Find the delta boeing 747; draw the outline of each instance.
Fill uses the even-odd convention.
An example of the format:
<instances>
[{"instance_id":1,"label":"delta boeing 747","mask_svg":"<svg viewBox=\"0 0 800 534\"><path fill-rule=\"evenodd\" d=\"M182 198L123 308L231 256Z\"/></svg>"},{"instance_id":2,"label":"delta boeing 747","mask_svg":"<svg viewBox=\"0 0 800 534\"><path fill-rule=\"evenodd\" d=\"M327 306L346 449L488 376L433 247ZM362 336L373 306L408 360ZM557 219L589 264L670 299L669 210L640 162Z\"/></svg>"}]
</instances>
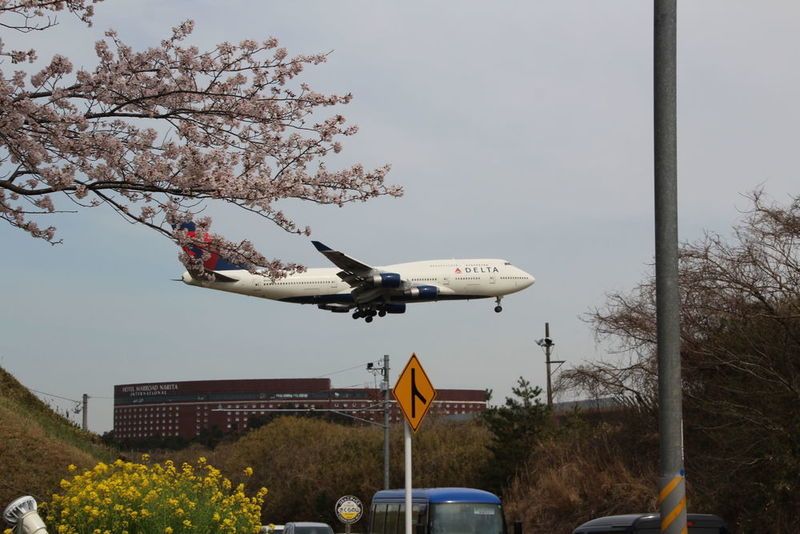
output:
<instances>
[{"instance_id":1,"label":"delta boeing 747","mask_svg":"<svg viewBox=\"0 0 800 534\"><path fill-rule=\"evenodd\" d=\"M502 312L501 301L503 297L530 287L535 281L534 277L504 259L459 259L419 261L383 266L370 266L343 253L332 249L317 241L312 241L315 247L334 264L336 268L312 268L274 280L262 274L253 273L214 254L204 259L204 268L209 277L194 276L187 270L180 280L189 285L285 302L316 305L320 309L338 313L352 313L353 318L372 322L374 318L392 314L405 313L407 304L411 303L492 298L496 301L495 312ZM202 252L195 248L187 253L197 256Z\"/></svg>"}]
</instances>

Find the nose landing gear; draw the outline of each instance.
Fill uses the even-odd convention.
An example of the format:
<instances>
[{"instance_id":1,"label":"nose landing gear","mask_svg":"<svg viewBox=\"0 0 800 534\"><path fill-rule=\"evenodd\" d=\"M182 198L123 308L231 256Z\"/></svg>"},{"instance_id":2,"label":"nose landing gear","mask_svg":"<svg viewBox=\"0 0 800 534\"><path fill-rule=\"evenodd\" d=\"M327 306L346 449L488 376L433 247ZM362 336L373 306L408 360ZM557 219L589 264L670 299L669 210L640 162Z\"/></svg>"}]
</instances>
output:
<instances>
[{"instance_id":1,"label":"nose landing gear","mask_svg":"<svg viewBox=\"0 0 800 534\"><path fill-rule=\"evenodd\" d=\"M502 299L503 298L499 296L497 297L496 298L496 302L497 304L494 309L495 312L498 313L502 312L502 307L500 304Z\"/></svg>"}]
</instances>

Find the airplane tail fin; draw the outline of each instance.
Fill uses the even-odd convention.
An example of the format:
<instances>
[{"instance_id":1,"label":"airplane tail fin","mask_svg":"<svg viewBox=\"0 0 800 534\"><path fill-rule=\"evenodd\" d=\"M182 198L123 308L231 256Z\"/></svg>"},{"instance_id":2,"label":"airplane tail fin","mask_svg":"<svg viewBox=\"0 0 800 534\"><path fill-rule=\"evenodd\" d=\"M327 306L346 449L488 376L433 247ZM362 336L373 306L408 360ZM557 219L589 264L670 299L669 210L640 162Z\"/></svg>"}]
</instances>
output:
<instances>
[{"instance_id":1,"label":"airplane tail fin","mask_svg":"<svg viewBox=\"0 0 800 534\"><path fill-rule=\"evenodd\" d=\"M211 235L201 229L199 232L195 223L191 221L187 221L175 226L176 230L184 230L186 237L191 242L181 245L186 257L181 259L191 274L193 269L197 270L201 264L204 271L244 270L246 267L229 260L213 249L213 239ZM208 243L207 247L198 243Z\"/></svg>"}]
</instances>

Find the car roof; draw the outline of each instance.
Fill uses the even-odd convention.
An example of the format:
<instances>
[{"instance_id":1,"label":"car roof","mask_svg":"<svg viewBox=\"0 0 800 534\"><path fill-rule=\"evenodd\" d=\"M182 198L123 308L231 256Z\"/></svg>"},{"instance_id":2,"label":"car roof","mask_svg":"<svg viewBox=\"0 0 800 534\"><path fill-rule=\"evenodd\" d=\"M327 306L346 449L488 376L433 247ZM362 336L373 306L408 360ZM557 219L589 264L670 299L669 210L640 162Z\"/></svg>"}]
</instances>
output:
<instances>
[{"instance_id":1,"label":"car roof","mask_svg":"<svg viewBox=\"0 0 800 534\"><path fill-rule=\"evenodd\" d=\"M500 504L500 499L495 495L487 491L470 488L446 487L444 488L414 488L412 491L412 499L423 500L433 503L464 502L486 504ZM394 490L383 490L376 492L373 498L373 502L378 501L403 501L405 493L403 489L396 489Z\"/></svg>"},{"instance_id":2,"label":"car roof","mask_svg":"<svg viewBox=\"0 0 800 534\"><path fill-rule=\"evenodd\" d=\"M658 527L660 524L660 517L659 513L638 513L636 514L629 514L609 516L593 519L579 526L574 532L581 532L581 529L592 528L616 528L625 529L633 526L642 527ZM725 523L720 517L710 514L703 514L691 513L687 515L687 520L692 522L694 527L726 527Z\"/></svg>"}]
</instances>

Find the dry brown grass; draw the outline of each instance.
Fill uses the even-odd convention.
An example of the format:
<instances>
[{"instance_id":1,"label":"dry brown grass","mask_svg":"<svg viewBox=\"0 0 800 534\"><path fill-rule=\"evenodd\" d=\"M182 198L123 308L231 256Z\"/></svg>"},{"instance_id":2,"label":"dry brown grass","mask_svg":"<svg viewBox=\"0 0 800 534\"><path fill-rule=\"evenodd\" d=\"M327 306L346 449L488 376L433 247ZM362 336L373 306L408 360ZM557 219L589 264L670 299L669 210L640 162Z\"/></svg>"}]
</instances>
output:
<instances>
[{"instance_id":1,"label":"dry brown grass","mask_svg":"<svg viewBox=\"0 0 800 534\"><path fill-rule=\"evenodd\" d=\"M512 520L522 520L527 534L546 534L571 533L574 528L592 517L652 510L656 509L657 463L641 462L657 451L657 442L646 436L638 438L621 424L602 424L593 428L560 434L556 437L540 442L530 461L520 472L506 492L505 499L507 517Z\"/></svg>"},{"instance_id":2,"label":"dry brown grass","mask_svg":"<svg viewBox=\"0 0 800 534\"><path fill-rule=\"evenodd\" d=\"M69 464L74 464L82 468L94 466L99 460L107 460L115 455L114 451L100 445L98 436L80 430L65 419L54 412L31 393L6 371L0 368L0 508L19 496L28 494L40 501L46 501L57 487Z\"/></svg>"}]
</instances>

